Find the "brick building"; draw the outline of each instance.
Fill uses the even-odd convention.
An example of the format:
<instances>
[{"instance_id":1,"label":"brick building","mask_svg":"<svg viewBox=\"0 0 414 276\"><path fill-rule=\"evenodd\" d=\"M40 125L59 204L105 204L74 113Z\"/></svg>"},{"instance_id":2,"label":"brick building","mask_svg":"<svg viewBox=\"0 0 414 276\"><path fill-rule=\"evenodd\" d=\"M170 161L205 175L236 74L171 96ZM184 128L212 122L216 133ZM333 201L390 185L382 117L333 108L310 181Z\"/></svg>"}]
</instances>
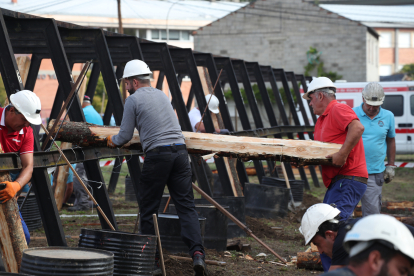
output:
<instances>
[{"instance_id":1,"label":"brick building","mask_svg":"<svg viewBox=\"0 0 414 276\"><path fill-rule=\"evenodd\" d=\"M329 5L321 5L322 7L331 11L336 12L347 18L360 21L364 24L373 28L380 34L379 44L379 72L382 77L396 73L406 64L410 64L414 63L414 5L382 6L341 5Z\"/></svg>"}]
</instances>

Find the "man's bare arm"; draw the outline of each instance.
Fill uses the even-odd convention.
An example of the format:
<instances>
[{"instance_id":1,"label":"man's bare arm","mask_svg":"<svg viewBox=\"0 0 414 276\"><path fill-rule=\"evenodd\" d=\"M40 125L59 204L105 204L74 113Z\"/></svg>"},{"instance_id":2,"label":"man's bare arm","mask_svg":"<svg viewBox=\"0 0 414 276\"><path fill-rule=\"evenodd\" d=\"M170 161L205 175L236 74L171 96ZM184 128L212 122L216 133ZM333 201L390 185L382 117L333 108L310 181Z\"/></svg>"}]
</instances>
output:
<instances>
[{"instance_id":1,"label":"man's bare arm","mask_svg":"<svg viewBox=\"0 0 414 276\"><path fill-rule=\"evenodd\" d=\"M33 153L27 153L20 156L20 157L22 165L22 169L19 176L18 177L15 181L17 181L20 185L22 187L28 183L32 177L33 169Z\"/></svg>"},{"instance_id":2,"label":"man's bare arm","mask_svg":"<svg viewBox=\"0 0 414 276\"><path fill-rule=\"evenodd\" d=\"M389 165L395 165L396 148L395 137L393 138L388 138L387 136L386 140L387 144L387 160Z\"/></svg>"},{"instance_id":3,"label":"man's bare arm","mask_svg":"<svg viewBox=\"0 0 414 276\"><path fill-rule=\"evenodd\" d=\"M348 130L346 138L344 143L340 150L336 153L331 155L326 156L326 158L332 158L332 162L334 166L339 166L339 167L343 166L346 162L348 156L351 151L355 146L361 138L364 131L364 127L360 122L359 120L354 120L347 126Z\"/></svg>"}]
</instances>

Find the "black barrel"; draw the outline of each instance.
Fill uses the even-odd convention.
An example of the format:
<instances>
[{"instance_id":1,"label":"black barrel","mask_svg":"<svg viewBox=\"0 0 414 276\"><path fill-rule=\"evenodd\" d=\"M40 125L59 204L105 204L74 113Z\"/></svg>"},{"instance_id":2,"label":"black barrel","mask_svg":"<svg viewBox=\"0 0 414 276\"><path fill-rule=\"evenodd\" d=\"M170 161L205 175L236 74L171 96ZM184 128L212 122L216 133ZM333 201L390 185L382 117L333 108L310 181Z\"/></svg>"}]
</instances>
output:
<instances>
[{"instance_id":1,"label":"black barrel","mask_svg":"<svg viewBox=\"0 0 414 276\"><path fill-rule=\"evenodd\" d=\"M113 253L107 251L95 249L60 247L45 247L43 248L36 248L26 249L23 253L21 267L21 273L25 273L37 276L55 275L64 276L72 276L76 275L89 276L109 276L113 275L114 263L114 257Z\"/></svg>"},{"instance_id":2,"label":"black barrel","mask_svg":"<svg viewBox=\"0 0 414 276\"><path fill-rule=\"evenodd\" d=\"M288 208L288 204L290 200L290 193L289 189L266 185L261 184L257 184L245 183L245 191L244 189L246 214L248 216L259 218L272 218L283 217L287 214Z\"/></svg>"},{"instance_id":3,"label":"black barrel","mask_svg":"<svg viewBox=\"0 0 414 276\"><path fill-rule=\"evenodd\" d=\"M294 201L297 202L302 202L303 200L304 186L304 180L289 180L290 185ZM285 179L283 178L269 177L263 177L262 180L261 184L280 187L283 188L287 188Z\"/></svg>"},{"instance_id":4,"label":"black barrel","mask_svg":"<svg viewBox=\"0 0 414 276\"><path fill-rule=\"evenodd\" d=\"M215 249L218 251L225 251L227 246L227 236L228 218L220 211L214 206L210 204L209 205L201 204L196 204L195 208L199 216L206 218L205 230L204 241L204 247L211 249ZM176 210L174 205L170 203L170 212L176 215ZM229 207L227 206L222 206L228 211Z\"/></svg>"},{"instance_id":5,"label":"black barrel","mask_svg":"<svg viewBox=\"0 0 414 276\"><path fill-rule=\"evenodd\" d=\"M125 178L125 201L131 201L136 202L137 200L133 185L133 183L131 178L128 174Z\"/></svg>"},{"instance_id":6,"label":"black barrel","mask_svg":"<svg viewBox=\"0 0 414 276\"><path fill-rule=\"evenodd\" d=\"M114 270L113 275L152 275L154 268L154 264L157 241L155 236L134 234L116 231L109 231L98 229L94 230L90 229L81 229L81 232L79 242L79 247L100 249L112 252L114 255Z\"/></svg>"},{"instance_id":7,"label":"black barrel","mask_svg":"<svg viewBox=\"0 0 414 276\"><path fill-rule=\"evenodd\" d=\"M178 215L169 214L161 214L161 212L158 216L158 222L161 240L162 247L166 249L172 253L188 253L189 249L182 240L181 235L181 228ZM200 217L199 218L200 227L202 240L204 239L205 230L206 218Z\"/></svg>"},{"instance_id":8,"label":"black barrel","mask_svg":"<svg viewBox=\"0 0 414 276\"><path fill-rule=\"evenodd\" d=\"M25 222L30 232L38 229L42 227L42 222L39 209L35 195L36 194L32 191L26 201L24 205L22 210L20 210L20 211ZM26 196L26 193L22 193L18 199L18 202L19 208Z\"/></svg>"},{"instance_id":9,"label":"black barrel","mask_svg":"<svg viewBox=\"0 0 414 276\"><path fill-rule=\"evenodd\" d=\"M213 199L218 203L223 206L229 206L228 212L231 214L241 222L246 225L245 214L245 197L222 196L224 197L214 197ZM246 237L246 232L244 231L231 220L229 218L228 220L227 238L229 239L237 237ZM195 199L195 204L211 204L205 199Z\"/></svg>"},{"instance_id":10,"label":"black barrel","mask_svg":"<svg viewBox=\"0 0 414 276\"><path fill-rule=\"evenodd\" d=\"M1 272L0 271L0 275L3 276L11 276L15 275L28 276L32 276L32 275L17 273Z\"/></svg>"}]
</instances>

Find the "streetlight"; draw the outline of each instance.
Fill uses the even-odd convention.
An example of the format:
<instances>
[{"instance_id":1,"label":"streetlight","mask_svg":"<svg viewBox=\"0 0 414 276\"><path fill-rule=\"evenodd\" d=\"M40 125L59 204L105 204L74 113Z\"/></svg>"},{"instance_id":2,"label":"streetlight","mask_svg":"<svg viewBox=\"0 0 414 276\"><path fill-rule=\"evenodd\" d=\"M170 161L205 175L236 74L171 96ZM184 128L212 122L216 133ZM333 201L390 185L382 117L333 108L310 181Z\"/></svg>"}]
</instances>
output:
<instances>
[{"instance_id":1,"label":"streetlight","mask_svg":"<svg viewBox=\"0 0 414 276\"><path fill-rule=\"evenodd\" d=\"M169 14L173 6L179 2L179 0L175 2L170 6L170 7L167 13L166 24L166 31L167 45L169 41L169 29L168 22Z\"/></svg>"}]
</instances>

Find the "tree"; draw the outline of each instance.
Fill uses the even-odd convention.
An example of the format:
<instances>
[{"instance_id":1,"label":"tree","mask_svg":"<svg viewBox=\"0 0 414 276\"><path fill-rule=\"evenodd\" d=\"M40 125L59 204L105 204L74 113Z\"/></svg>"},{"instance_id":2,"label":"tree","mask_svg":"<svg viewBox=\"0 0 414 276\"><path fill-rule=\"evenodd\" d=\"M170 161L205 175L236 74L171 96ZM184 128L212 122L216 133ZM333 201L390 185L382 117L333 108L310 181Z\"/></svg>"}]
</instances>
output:
<instances>
[{"instance_id":1,"label":"tree","mask_svg":"<svg viewBox=\"0 0 414 276\"><path fill-rule=\"evenodd\" d=\"M409 78L414 79L414 63L410 64L408 64L404 65L402 69L399 71L402 73L406 73Z\"/></svg>"}]
</instances>

